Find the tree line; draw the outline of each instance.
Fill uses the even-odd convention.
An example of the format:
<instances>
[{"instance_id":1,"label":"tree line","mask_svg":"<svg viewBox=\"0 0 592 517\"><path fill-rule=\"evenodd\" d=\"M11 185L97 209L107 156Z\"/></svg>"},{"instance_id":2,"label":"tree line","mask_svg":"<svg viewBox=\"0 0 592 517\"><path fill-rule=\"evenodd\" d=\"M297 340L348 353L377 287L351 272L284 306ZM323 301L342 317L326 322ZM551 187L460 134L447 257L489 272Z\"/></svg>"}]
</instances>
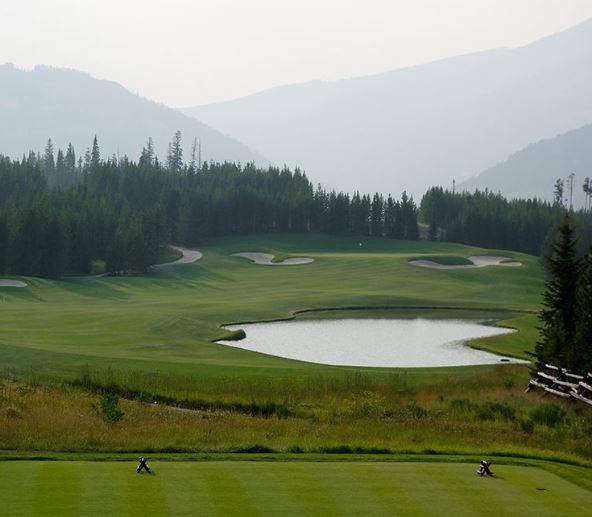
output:
<instances>
[{"instance_id":1,"label":"tree line","mask_svg":"<svg viewBox=\"0 0 592 517\"><path fill-rule=\"evenodd\" d=\"M465 192L455 193L438 186L427 191L420 202L420 221L427 225L429 238L433 240L443 240L489 248L509 249L536 255L546 254L567 209L562 198L562 193L555 196L555 202L551 203L537 199L507 199L498 193L477 190L473 193ZM592 221L588 210L572 211L572 223L580 235L580 251L584 252L592 234Z\"/></svg>"},{"instance_id":2,"label":"tree line","mask_svg":"<svg viewBox=\"0 0 592 517\"><path fill-rule=\"evenodd\" d=\"M194 143L189 163L184 162L179 131L171 142L166 162L161 164L154 153L154 146L150 138L137 161L112 156L102 160L96 136L83 158L77 158L73 146L56 152L50 139L43 153L30 153L19 161L0 156L0 272L54 278L70 273L91 273L93 261L103 261L107 273L143 273L165 246L171 243L194 246L216 236L278 232L317 232L342 235L368 235L404 239L418 239L418 210L412 198L403 193L399 200L378 193L373 196L330 191L314 186L300 169L276 168L261 169L252 164L202 162L196 159Z\"/></svg>"}]
</instances>

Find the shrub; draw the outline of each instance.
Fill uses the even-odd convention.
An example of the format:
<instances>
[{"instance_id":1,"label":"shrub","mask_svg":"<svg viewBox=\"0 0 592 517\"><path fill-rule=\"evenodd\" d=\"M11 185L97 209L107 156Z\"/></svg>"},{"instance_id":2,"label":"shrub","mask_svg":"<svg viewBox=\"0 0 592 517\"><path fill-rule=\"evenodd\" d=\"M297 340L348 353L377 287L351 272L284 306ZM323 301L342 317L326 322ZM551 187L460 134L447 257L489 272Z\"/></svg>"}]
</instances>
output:
<instances>
[{"instance_id":1,"label":"shrub","mask_svg":"<svg viewBox=\"0 0 592 517\"><path fill-rule=\"evenodd\" d=\"M102 414L109 422L114 423L118 422L124 415L123 411L119 408L119 398L116 394L110 393L106 393L101 396L100 403L100 410Z\"/></svg>"},{"instance_id":2,"label":"shrub","mask_svg":"<svg viewBox=\"0 0 592 517\"><path fill-rule=\"evenodd\" d=\"M427 410L422 407L415 402L411 402L408 406L407 409L410 415L415 419L420 419L424 417L428 414Z\"/></svg>"},{"instance_id":3,"label":"shrub","mask_svg":"<svg viewBox=\"0 0 592 517\"><path fill-rule=\"evenodd\" d=\"M519 424L522 431L527 433L530 434L534 432L534 421L528 418L526 419L520 419Z\"/></svg>"},{"instance_id":4,"label":"shrub","mask_svg":"<svg viewBox=\"0 0 592 517\"><path fill-rule=\"evenodd\" d=\"M473 404L470 400L466 399L455 399L450 401L449 405L450 409L456 412L465 412L473 409Z\"/></svg>"},{"instance_id":5,"label":"shrub","mask_svg":"<svg viewBox=\"0 0 592 517\"><path fill-rule=\"evenodd\" d=\"M221 339L221 340L230 341L239 341L245 338L246 338L246 334L244 330L242 329L238 329L236 330L228 330Z\"/></svg>"},{"instance_id":6,"label":"shrub","mask_svg":"<svg viewBox=\"0 0 592 517\"><path fill-rule=\"evenodd\" d=\"M13 407L8 407L6 410L6 416L10 419L18 419L22 418L22 413L17 409Z\"/></svg>"},{"instance_id":7,"label":"shrub","mask_svg":"<svg viewBox=\"0 0 592 517\"><path fill-rule=\"evenodd\" d=\"M515 421L515 409L505 404L492 402L488 402L475 408L476 417L482 420L494 420L498 417L500 417L507 421Z\"/></svg>"},{"instance_id":8,"label":"shrub","mask_svg":"<svg viewBox=\"0 0 592 517\"><path fill-rule=\"evenodd\" d=\"M566 414L562 408L556 404L545 404L539 406L531 411L530 414L531 419L536 423L546 425L550 427L555 427L560 424L565 420Z\"/></svg>"}]
</instances>

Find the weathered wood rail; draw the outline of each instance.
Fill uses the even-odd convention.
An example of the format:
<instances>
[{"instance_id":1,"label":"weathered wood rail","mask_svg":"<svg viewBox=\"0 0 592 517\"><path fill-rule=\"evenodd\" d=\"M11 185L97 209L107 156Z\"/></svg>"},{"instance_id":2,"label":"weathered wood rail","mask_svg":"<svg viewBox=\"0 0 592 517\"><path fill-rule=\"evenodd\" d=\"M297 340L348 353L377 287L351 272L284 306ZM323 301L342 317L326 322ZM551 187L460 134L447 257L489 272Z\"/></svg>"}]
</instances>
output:
<instances>
[{"instance_id":1,"label":"weathered wood rail","mask_svg":"<svg viewBox=\"0 0 592 517\"><path fill-rule=\"evenodd\" d=\"M576 400L588 404L592 406L592 372L582 375L575 374L570 372L564 368L557 367L553 365L547 364L543 368L547 371L538 371L535 377L529 381L526 391L527 392L534 388L540 389L549 394L562 398Z\"/></svg>"}]
</instances>

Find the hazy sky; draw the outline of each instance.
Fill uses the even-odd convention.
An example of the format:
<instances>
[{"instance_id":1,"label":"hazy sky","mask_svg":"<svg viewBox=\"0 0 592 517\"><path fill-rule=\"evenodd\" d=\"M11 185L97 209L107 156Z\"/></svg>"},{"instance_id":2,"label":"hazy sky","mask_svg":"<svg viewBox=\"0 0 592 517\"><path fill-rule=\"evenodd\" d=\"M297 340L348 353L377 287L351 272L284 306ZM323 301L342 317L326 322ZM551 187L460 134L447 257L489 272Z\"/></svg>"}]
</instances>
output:
<instances>
[{"instance_id":1,"label":"hazy sky","mask_svg":"<svg viewBox=\"0 0 592 517\"><path fill-rule=\"evenodd\" d=\"M11 62L22 68L30 68L38 63L83 70L98 78L115 80L133 91L173 106L189 106L237 97L274 86L317 79L335 79L370 74L459 54L503 46L519 46L592 17L592 0L189 0L0 0L0 63Z\"/></svg>"}]
</instances>

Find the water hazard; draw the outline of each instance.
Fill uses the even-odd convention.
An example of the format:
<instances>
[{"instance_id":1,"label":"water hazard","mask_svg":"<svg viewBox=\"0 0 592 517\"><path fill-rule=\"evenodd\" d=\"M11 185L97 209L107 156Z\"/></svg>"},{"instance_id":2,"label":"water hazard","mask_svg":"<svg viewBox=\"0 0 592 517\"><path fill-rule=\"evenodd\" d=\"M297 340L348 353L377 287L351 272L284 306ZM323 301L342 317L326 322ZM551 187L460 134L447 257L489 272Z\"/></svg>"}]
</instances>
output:
<instances>
[{"instance_id":1,"label":"water hazard","mask_svg":"<svg viewBox=\"0 0 592 517\"><path fill-rule=\"evenodd\" d=\"M485 325L475 321L418 319L353 319L306 321L293 321L235 325L224 327L230 330L244 329L247 337L240 341L220 341L221 344L281 357L322 364L376 367L431 367L494 364L502 362L523 363L527 362L471 348L464 343L472 339L507 334L515 330Z\"/></svg>"}]
</instances>

